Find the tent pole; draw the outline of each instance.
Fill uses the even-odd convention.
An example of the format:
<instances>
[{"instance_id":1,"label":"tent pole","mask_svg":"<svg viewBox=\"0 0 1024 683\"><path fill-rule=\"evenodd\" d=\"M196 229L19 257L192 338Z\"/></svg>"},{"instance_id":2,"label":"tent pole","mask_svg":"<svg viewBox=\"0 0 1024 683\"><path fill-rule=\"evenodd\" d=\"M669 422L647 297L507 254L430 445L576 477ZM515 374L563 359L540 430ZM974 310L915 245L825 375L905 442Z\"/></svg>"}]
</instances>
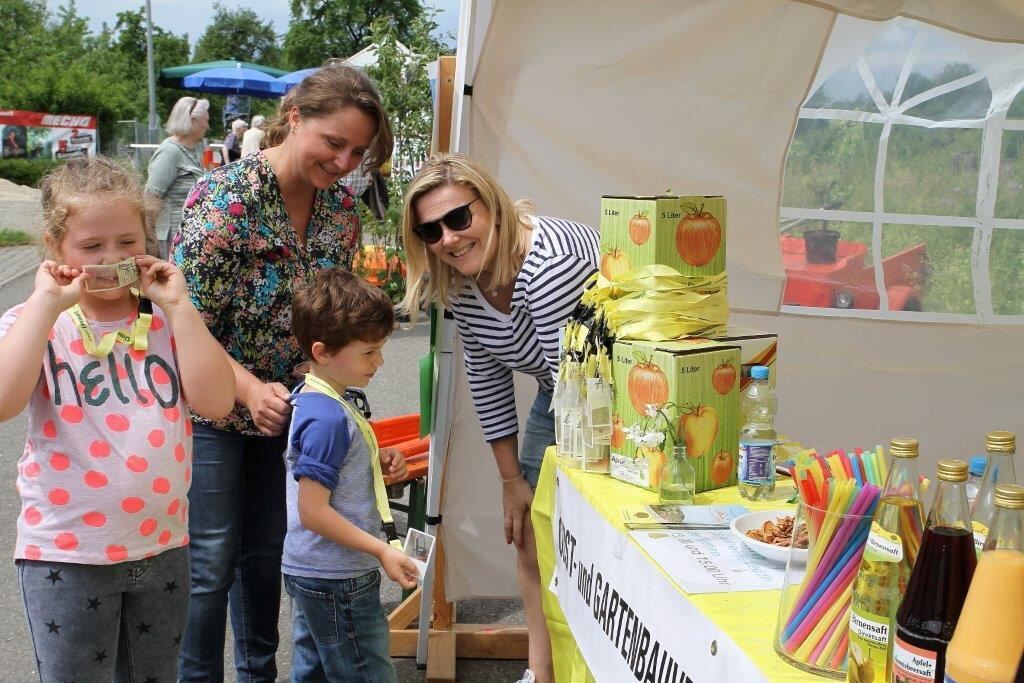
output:
<instances>
[{"instance_id":1,"label":"tent pole","mask_svg":"<svg viewBox=\"0 0 1024 683\"><path fill-rule=\"evenodd\" d=\"M455 384L454 376L455 323L446 310L439 318L439 324L437 328L436 355L437 378L429 452L426 503L426 519L425 532L435 537L439 535L439 524L434 523L440 510L440 502L450 434L452 399ZM428 638L430 632L433 603L432 599L435 577L443 582L443 566L439 575L437 571L439 559L436 554L434 560L428 568L422 584L420 611L416 655L417 666L426 666Z\"/></svg>"}]
</instances>

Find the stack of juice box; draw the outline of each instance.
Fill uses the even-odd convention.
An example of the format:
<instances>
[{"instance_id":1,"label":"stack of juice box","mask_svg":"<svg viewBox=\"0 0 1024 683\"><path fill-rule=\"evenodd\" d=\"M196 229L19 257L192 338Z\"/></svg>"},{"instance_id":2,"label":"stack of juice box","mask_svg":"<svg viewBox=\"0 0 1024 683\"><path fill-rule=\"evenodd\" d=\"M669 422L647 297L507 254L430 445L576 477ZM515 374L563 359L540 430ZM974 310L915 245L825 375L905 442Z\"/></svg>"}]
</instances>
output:
<instances>
[{"instance_id":1,"label":"stack of juice box","mask_svg":"<svg viewBox=\"0 0 1024 683\"><path fill-rule=\"evenodd\" d=\"M740 423L739 392L749 379L749 368L755 365L775 366L777 335L723 324L669 341L639 341L617 338L610 353L613 390L609 472L615 478L657 491L661 466L677 441L685 443L688 456L696 471L696 492L734 485ZM600 274L612 282L627 273L650 266L667 266L684 276L712 276L724 273L726 248L726 199L721 196L668 196L646 197L606 196L602 198Z\"/></svg>"}]
</instances>

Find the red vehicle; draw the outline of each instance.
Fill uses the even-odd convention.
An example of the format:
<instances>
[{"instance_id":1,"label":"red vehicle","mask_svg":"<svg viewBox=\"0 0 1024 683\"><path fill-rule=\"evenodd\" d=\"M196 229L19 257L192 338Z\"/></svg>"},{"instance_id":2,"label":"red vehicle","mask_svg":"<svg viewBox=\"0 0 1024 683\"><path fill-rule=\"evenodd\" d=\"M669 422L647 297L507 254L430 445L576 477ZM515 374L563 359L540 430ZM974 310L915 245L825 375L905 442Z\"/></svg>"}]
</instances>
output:
<instances>
[{"instance_id":1,"label":"red vehicle","mask_svg":"<svg viewBox=\"0 0 1024 683\"><path fill-rule=\"evenodd\" d=\"M805 240L802 236L784 235L780 239L786 280L782 305L832 308L877 310L879 306L879 295L876 287L874 267L867 258L867 246L862 243L839 240L834 263L808 263ZM890 311L921 311L926 283L931 271L924 242L885 259L882 264Z\"/></svg>"}]
</instances>

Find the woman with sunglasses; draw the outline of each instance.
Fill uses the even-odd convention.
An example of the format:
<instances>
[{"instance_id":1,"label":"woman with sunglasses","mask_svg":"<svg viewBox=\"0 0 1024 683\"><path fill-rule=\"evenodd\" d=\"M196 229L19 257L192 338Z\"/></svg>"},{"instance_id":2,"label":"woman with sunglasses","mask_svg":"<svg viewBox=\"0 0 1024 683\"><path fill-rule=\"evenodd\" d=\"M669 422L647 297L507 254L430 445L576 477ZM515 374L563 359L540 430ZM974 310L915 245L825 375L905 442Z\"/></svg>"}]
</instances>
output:
<instances>
[{"instance_id":1,"label":"woman with sunglasses","mask_svg":"<svg viewBox=\"0 0 1024 683\"><path fill-rule=\"evenodd\" d=\"M402 231L407 251L408 285L402 307L412 315L427 301L451 308L465 350L466 370L477 414L494 456L502 486L506 543L514 543L518 554L518 578L526 614L529 637L529 668L521 681L547 683L553 680L550 643L541 604L541 589L534 537L529 512L545 449L554 442L554 423L549 409L559 357L559 332L578 303L586 281L598 270L599 238L593 228L571 221L534 215L529 202L513 202L480 164L464 155L440 154L428 160L406 190ZM520 449L513 383L513 370L537 377L539 390L526 424Z\"/></svg>"},{"instance_id":2,"label":"woman with sunglasses","mask_svg":"<svg viewBox=\"0 0 1024 683\"><path fill-rule=\"evenodd\" d=\"M338 265L349 268L361 241L354 197L340 181L361 163L374 170L391 156L392 132L375 85L360 70L331 61L288 92L266 131L266 148L203 176L187 199L174 257L185 275L192 299L211 332L227 351L234 370L237 406L225 420L211 421L194 416L194 460L189 512L191 563L191 603L178 667L181 681L223 681L225 621L229 610L235 639L235 664L239 681L276 681L282 550L286 530L284 453L291 408L289 403L292 369L304 359L291 330L292 292L322 269Z\"/></svg>"}]
</instances>

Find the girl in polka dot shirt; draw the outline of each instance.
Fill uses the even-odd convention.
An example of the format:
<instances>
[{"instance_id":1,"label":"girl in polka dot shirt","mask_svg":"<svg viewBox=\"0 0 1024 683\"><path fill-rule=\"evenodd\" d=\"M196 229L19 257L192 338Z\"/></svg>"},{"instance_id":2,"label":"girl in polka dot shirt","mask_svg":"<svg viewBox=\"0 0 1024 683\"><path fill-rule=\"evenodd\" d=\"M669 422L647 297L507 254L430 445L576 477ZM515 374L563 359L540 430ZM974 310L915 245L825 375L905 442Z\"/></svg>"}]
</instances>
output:
<instances>
[{"instance_id":1,"label":"girl in polka dot shirt","mask_svg":"<svg viewBox=\"0 0 1024 683\"><path fill-rule=\"evenodd\" d=\"M146 226L152 213L135 174L105 158L75 159L55 170L43 183L44 241L53 258L40 264L31 296L0 319L0 421L11 419L28 407L28 433L16 480L22 503L15 554L21 589L41 681L113 679L116 670L119 680L174 680L189 600L187 497L191 475L191 428L187 408L215 420L228 414L234 405L233 376L227 357L207 330L187 294L184 278L176 267L146 254ZM143 300L117 281L103 282L82 267L135 261ZM150 305L152 310L148 332L144 324Z\"/></svg>"}]
</instances>

